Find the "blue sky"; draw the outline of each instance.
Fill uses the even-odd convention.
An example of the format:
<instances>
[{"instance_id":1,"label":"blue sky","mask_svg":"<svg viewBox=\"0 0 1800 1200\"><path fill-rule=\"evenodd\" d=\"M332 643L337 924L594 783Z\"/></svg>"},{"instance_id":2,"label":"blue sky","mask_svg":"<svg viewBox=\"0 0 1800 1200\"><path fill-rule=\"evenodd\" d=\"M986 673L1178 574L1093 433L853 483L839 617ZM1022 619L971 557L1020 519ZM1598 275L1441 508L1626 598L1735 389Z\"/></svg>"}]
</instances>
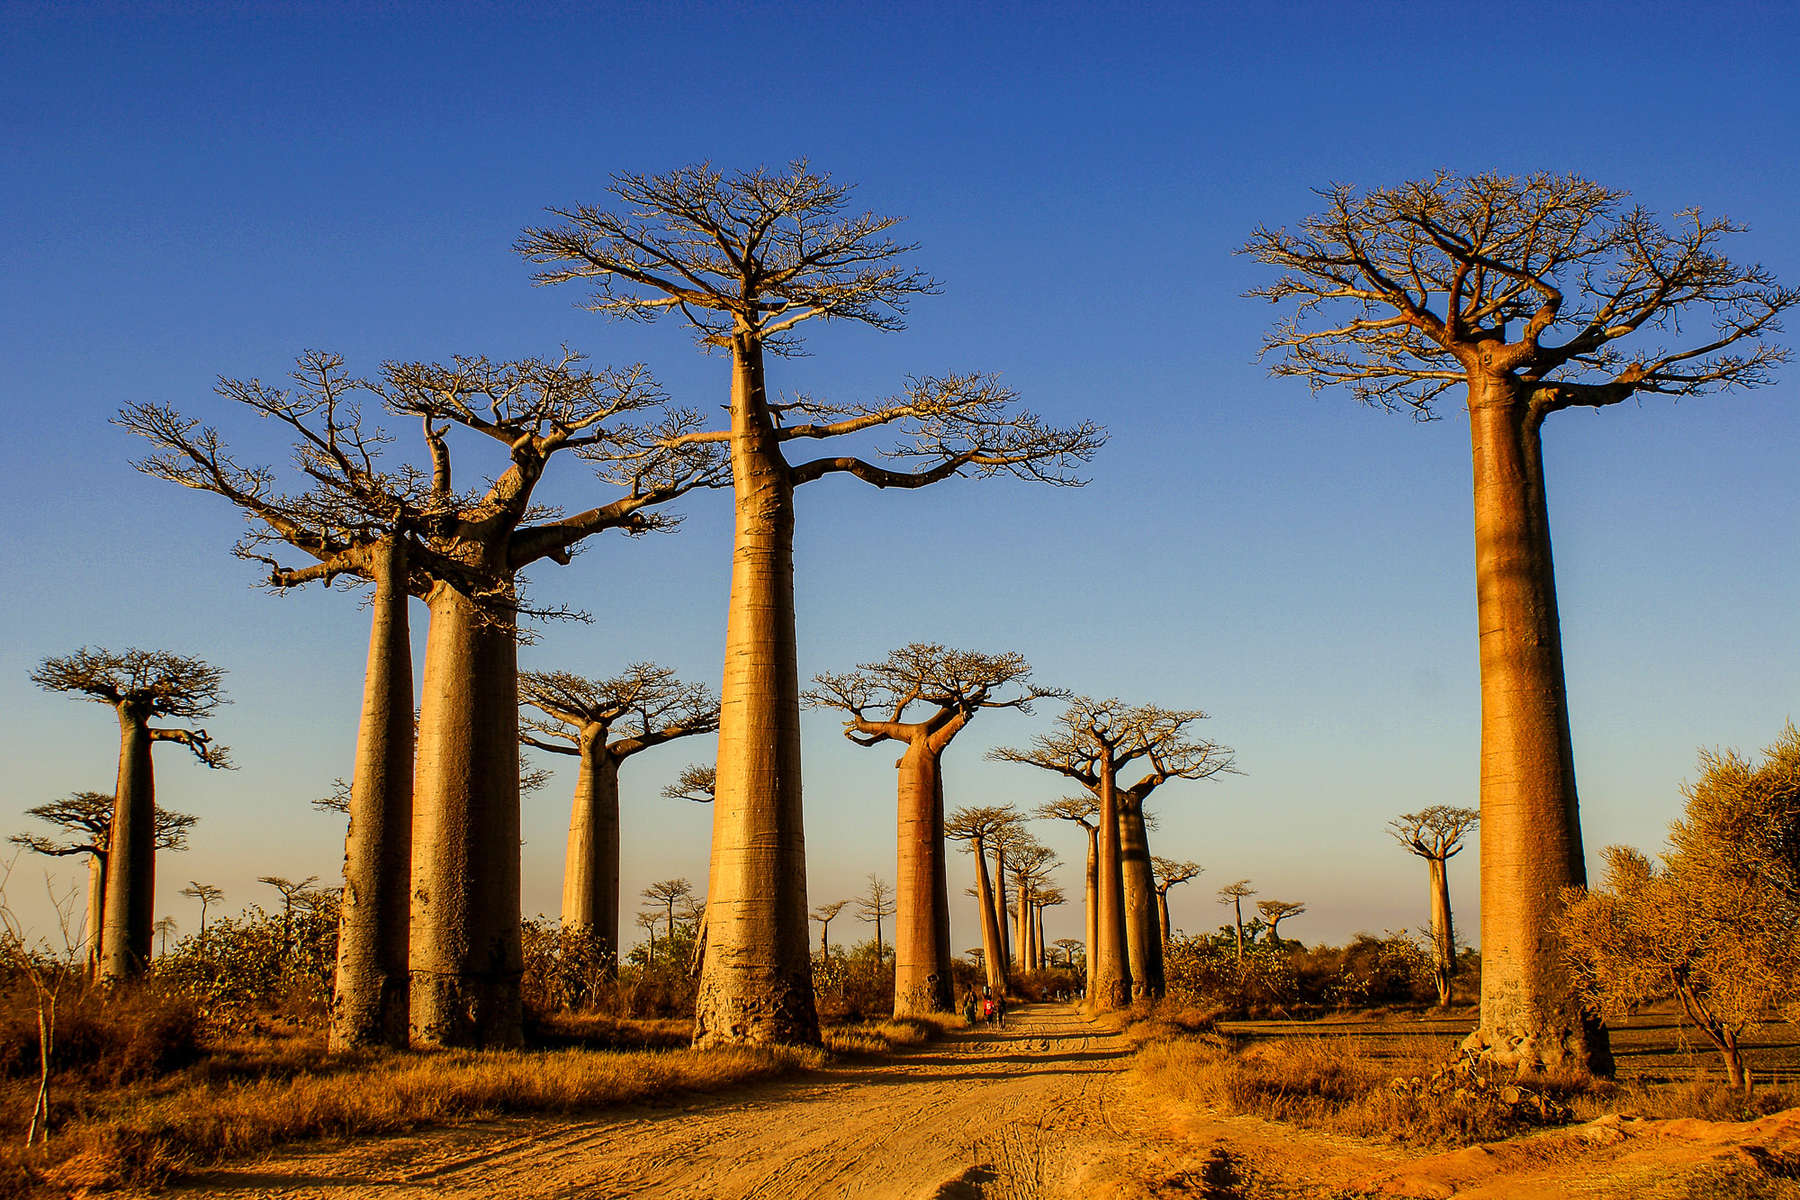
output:
<instances>
[{"instance_id":1,"label":"blue sky","mask_svg":"<svg viewBox=\"0 0 1800 1200\"><path fill-rule=\"evenodd\" d=\"M41 658L87 643L199 652L229 670L234 703L210 723L243 769L211 774L163 749L158 782L165 803L203 815L190 852L159 864L159 911L195 923L176 890L192 877L225 887L228 907L265 897L255 875L336 875L342 828L305 803L348 768L367 613L344 592L268 597L227 551L240 526L224 504L132 473L140 447L107 420L125 402L169 401L220 424L249 459L280 462L284 447L210 393L217 375L279 377L303 348L334 348L365 372L387 358L547 354L566 342L603 362L645 361L683 403L721 402L725 369L676 328L613 325L576 308L576 291L534 289L510 242L547 207L601 200L611 172L660 170L703 159L737 168L807 156L876 210L906 214L918 264L944 282L896 336L828 327L771 376L776 388L855 398L887 394L909 373L996 370L1039 412L1105 423L1113 436L1080 491L967 481L898 496L831 479L803 491L797 549L803 674L842 669L914 639L1027 653L1047 683L1213 712L1208 733L1238 749L1243 776L1165 789L1156 851L1208 867L1172 897L1176 925L1208 929L1224 918L1211 890L1238 877L1312 908L1290 931L1309 940L1424 923L1424 871L1381 832L1393 813L1474 799L1477 702L1466 429L1454 406L1425 426L1267 375L1254 356L1274 310L1241 295L1266 276L1234 251L1258 222L1296 222L1324 183L1390 184L1434 170L1579 171L1664 212L1698 204L1751 226L1732 251L1800 281L1800 92L1791 83L1800 22L1786 5L1507 5L1460 23L1412 5L0 5L0 363L10 435L0 442L0 751L10 768L0 819L72 789L112 787L115 729L100 707L34 691L24 677ZM1769 742L1800 698L1796 370L1758 392L1557 415L1545 439L1586 840L1656 846L1699 747ZM571 567L536 572L535 594L588 609L595 623L547 628L521 661L602 675L645 657L717 684L729 561L728 510L709 497L671 538L596 541ZM833 900L893 866L892 754L850 746L819 713L807 719L808 828L814 900ZM711 749L695 743L641 755L625 771L627 885L705 872L707 812L658 799L661 784ZM1056 781L981 758L1048 720L986 714L949 754L950 803L1051 800ZM527 911L556 908L567 780L525 799ZM1473 853L1455 880L1466 932L1474 934ZM1080 845L1050 826L1041 835L1074 861ZM36 905L36 863L11 885ZM1058 936L1080 928L1073 906L1051 916ZM581 479L566 469L554 494L579 498Z\"/></svg>"}]
</instances>

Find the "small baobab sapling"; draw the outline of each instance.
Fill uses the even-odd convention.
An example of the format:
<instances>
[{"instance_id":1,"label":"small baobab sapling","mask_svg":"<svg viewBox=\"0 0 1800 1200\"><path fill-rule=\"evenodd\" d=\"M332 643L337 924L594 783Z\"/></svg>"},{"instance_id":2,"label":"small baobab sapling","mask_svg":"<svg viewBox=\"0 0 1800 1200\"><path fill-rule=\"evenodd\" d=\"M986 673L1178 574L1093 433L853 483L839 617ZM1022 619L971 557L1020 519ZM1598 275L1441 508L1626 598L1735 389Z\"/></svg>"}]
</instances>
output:
<instances>
[{"instance_id":1,"label":"small baobab sapling","mask_svg":"<svg viewBox=\"0 0 1800 1200\"><path fill-rule=\"evenodd\" d=\"M848 212L849 189L796 162L787 168L727 174L703 163L658 175L615 175L608 204L551 210L562 224L526 229L516 244L541 283L592 282L590 309L619 318L650 319L672 314L689 322L705 349L726 352L730 361L729 423L725 428L686 434L670 443L728 446L735 499L733 570L727 632L709 899L714 909L696 1010L695 1043L819 1043L807 925L793 563L796 488L829 475L848 475L880 488L919 488L956 476L1005 474L1054 484L1074 484L1071 468L1088 460L1105 438L1091 423L1059 430L1014 407L1014 394L987 375L911 379L899 395L872 403L840 403L797 397L780 403L766 390L765 357L795 353L807 323L847 322L897 331L911 298L935 291L934 281L902 263L911 248L889 237L899 218ZM912 469L898 469L841 448L841 438L883 427L899 432L899 441L883 453ZM822 453L794 462L789 450L819 445Z\"/></svg>"},{"instance_id":2,"label":"small baobab sapling","mask_svg":"<svg viewBox=\"0 0 1800 1200\"><path fill-rule=\"evenodd\" d=\"M1447 879L1447 861L1462 850L1464 838L1479 824L1480 814L1474 809L1433 804L1415 813L1404 814L1389 822L1390 833L1404 849L1426 860L1429 872L1431 928L1433 944L1433 977L1439 1007L1447 1007L1451 1001L1451 981L1456 969L1456 940Z\"/></svg>"},{"instance_id":3,"label":"small baobab sapling","mask_svg":"<svg viewBox=\"0 0 1800 1200\"><path fill-rule=\"evenodd\" d=\"M1605 1029L1577 998L1555 931L1563 890L1586 883L1541 442L1545 420L1570 408L1604 409L1647 395L1687 396L1766 383L1787 353L1768 339L1800 291L1781 287L1765 267L1729 261L1721 245L1743 227L1689 208L1666 223L1617 191L1574 175L1439 174L1362 193L1343 183L1321 190L1325 210L1304 219L1296 231L1258 227L1244 251L1284 274L1252 294L1294 309L1264 342L1277 374L1303 378L1314 388L1345 385L1360 401L1430 420L1442 395L1461 389L1470 429L1482 714L1480 759L1482 1006L1469 1049L1520 1071L1567 1068L1611 1074L1612 1061Z\"/></svg>"},{"instance_id":4,"label":"small baobab sapling","mask_svg":"<svg viewBox=\"0 0 1800 1200\"><path fill-rule=\"evenodd\" d=\"M85 791L26 810L26 815L38 818L70 836L66 841L34 834L13 835L8 840L35 853L55 857L85 855L87 871L85 921L83 927L86 968L89 979L98 978L110 833L115 805L115 796ZM192 815L172 812L159 806L154 810L155 848L160 851L186 850L188 832L199 819Z\"/></svg>"},{"instance_id":5,"label":"small baobab sapling","mask_svg":"<svg viewBox=\"0 0 1800 1200\"><path fill-rule=\"evenodd\" d=\"M1170 889L1197 878L1205 870L1199 864L1185 860L1174 860L1154 855L1152 862L1157 900L1157 912L1161 938L1165 945L1173 934L1169 911L1167 896Z\"/></svg>"},{"instance_id":6,"label":"small baobab sapling","mask_svg":"<svg viewBox=\"0 0 1800 1200\"><path fill-rule=\"evenodd\" d=\"M898 761L896 917L894 939L896 970L895 1016L955 1011L945 845L942 757L953 740L982 709L1008 708L1030 713L1032 700L1061 694L1029 683L1030 665L1017 653L988 654L914 642L845 674L819 674L803 699L812 705L843 710L845 737L868 748L890 740L904 747Z\"/></svg>"},{"instance_id":7,"label":"small baobab sapling","mask_svg":"<svg viewBox=\"0 0 1800 1200\"><path fill-rule=\"evenodd\" d=\"M566 847L561 917L565 929L580 930L598 939L604 959L616 962L619 944L620 815L618 778L622 762L639 752L679 738L716 731L718 706L704 685L683 684L670 670L639 662L613 678L591 679L565 672L524 672L519 681L521 704L544 715L521 721L521 741L536 748L578 757L579 764Z\"/></svg>"},{"instance_id":8,"label":"small baobab sapling","mask_svg":"<svg viewBox=\"0 0 1800 1200\"><path fill-rule=\"evenodd\" d=\"M150 724L153 720L198 721L226 702L222 688L223 671L199 659L163 652L131 649L121 652L84 648L69 656L46 658L30 677L44 690L75 693L113 708L120 726L121 743L105 877L99 976L105 982L120 982L141 976L151 959L156 830L152 745L166 740L186 746L207 768L228 769L232 766L226 746L215 745L205 729Z\"/></svg>"}]
</instances>

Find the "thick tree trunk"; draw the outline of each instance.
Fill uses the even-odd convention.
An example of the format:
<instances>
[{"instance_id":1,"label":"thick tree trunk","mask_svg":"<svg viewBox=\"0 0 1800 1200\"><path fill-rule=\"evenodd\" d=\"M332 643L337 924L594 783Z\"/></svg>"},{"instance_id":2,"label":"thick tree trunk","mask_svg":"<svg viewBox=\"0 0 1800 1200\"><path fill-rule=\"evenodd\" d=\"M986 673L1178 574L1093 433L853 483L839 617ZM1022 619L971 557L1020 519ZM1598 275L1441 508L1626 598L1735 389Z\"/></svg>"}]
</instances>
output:
<instances>
[{"instance_id":1,"label":"thick tree trunk","mask_svg":"<svg viewBox=\"0 0 1800 1200\"><path fill-rule=\"evenodd\" d=\"M1482 713L1480 785L1482 986L1481 1025L1467 1043L1492 1061L1524 1071L1575 1067L1610 1076L1613 1066L1605 1028L1577 1003L1554 930L1562 889L1586 884L1538 427L1517 391L1498 381L1470 386L1471 433Z\"/></svg>"},{"instance_id":2,"label":"thick tree trunk","mask_svg":"<svg viewBox=\"0 0 1800 1200\"><path fill-rule=\"evenodd\" d=\"M411 957L411 1026L414 1040L423 1044L502 1046L522 1042L519 819L516 636L508 621L485 612L452 587L440 584L433 589L423 682L415 798Z\"/></svg>"},{"instance_id":3,"label":"thick tree trunk","mask_svg":"<svg viewBox=\"0 0 1800 1200\"><path fill-rule=\"evenodd\" d=\"M99 979L100 971L107 856L103 850L88 854L87 867L86 938L86 976L91 982Z\"/></svg>"},{"instance_id":4,"label":"thick tree trunk","mask_svg":"<svg viewBox=\"0 0 1800 1200\"><path fill-rule=\"evenodd\" d=\"M1122 881L1127 922L1128 952L1134 997L1161 998L1165 989L1161 941L1156 906L1156 888L1147 833L1140 803L1121 803L1119 820Z\"/></svg>"},{"instance_id":5,"label":"thick tree trunk","mask_svg":"<svg viewBox=\"0 0 1800 1200\"><path fill-rule=\"evenodd\" d=\"M620 825L618 787L619 761L605 748L606 731L594 726L581 733L578 776L574 792L566 851L561 916L564 930L583 933L598 940L608 974L616 971L620 934Z\"/></svg>"},{"instance_id":6,"label":"thick tree trunk","mask_svg":"<svg viewBox=\"0 0 1800 1200\"><path fill-rule=\"evenodd\" d=\"M1454 933L1447 883L1447 859L1432 857L1427 859L1431 885L1431 924L1434 946L1434 982L1440 1007L1448 1007L1451 999L1450 982L1455 970L1455 956Z\"/></svg>"},{"instance_id":7,"label":"thick tree trunk","mask_svg":"<svg viewBox=\"0 0 1800 1200\"><path fill-rule=\"evenodd\" d=\"M802 797L793 565L793 486L766 411L761 345L741 334L734 343L731 453L735 500L734 556L721 702L713 842L709 882L709 935L697 996L694 1044L819 1044L820 1036L811 978Z\"/></svg>"},{"instance_id":8,"label":"thick tree trunk","mask_svg":"<svg viewBox=\"0 0 1800 1200\"><path fill-rule=\"evenodd\" d=\"M977 870L977 897L980 914L983 950L983 966L988 988L996 994L1004 993L1007 979L1004 966L1003 925L996 920L993 889L990 880L984 842L980 838L973 841L973 856Z\"/></svg>"},{"instance_id":9,"label":"thick tree trunk","mask_svg":"<svg viewBox=\"0 0 1800 1200\"><path fill-rule=\"evenodd\" d=\"M896 962L894 1016L954 1012L955 1002L951 963L940 757L922 736L910 744L898 764L898 805L896 900L894 942Z\"/></svg>"},{"instance_id":10,"label":"thick tree trunk","mask_svg":"<svg viewBox=\"0 0 1800 1200\"><path fill-rule=\"evenodd\" d=\"M1097 827L1086 827L1087 839L1084 892L1085 918L1084 944L1085 962L1085 991L1090 996L1094 995L1098 918L1098 831Z\"/></svg>"},{"instance_id":11,"label":"thick tree trunk","mask_svg":"<svg viewBox=\"0 0 1800 1200\"><path fill-rule=\"evenodd\" d=\"M1119 805L1114 778L1114 766L1108 754L1100 763L1097 862L1097 919L1096 942L1090 954L1093 964L1089 1000L1092 1011L1101 1012L1127 1007L1133 994L1131 970L1127 956L1128 937L1121 855Z\"/></svg>"},{"instance_id":12,"label":"thick tree trunk","mask_svg":"<svg viewBox=\"0 0 1800 1200\"><path fill-rule=\"evenodd\" d=\"M376 584L346 841L334 1004L329 1039L332 1050L375 1045L406 1046L409 1038L409 962L413 770L415 749L407 558L403 538L389 539L374 570Z\"/></svg>"},{"instance_id":13,"label":"thick tree trunk","mask_svg":"<svg viewBox=\"0 0 1800 1200\"><path fill-rule=\"evenodd\" d=\"M145 716L122 705L118 707L121 743L106 870L105 897L103 901L100 978L107 983L124 982L143 974L150 960L153 934L154 860L154 784L151 752L152 738Z\"/></svg>"},{"instance_id":14,"label":"thick tree trunk","mask_svg":"<svg viewBox=\"0 0 1800 1200\"><path fill-rule=\"evenodd\" d=\"M1166 946L1170 938L1171 928L1166 889L1158 888L1157 893L1157 910L1158 930L1161 942Z\"/></svg>"}]
</instances>

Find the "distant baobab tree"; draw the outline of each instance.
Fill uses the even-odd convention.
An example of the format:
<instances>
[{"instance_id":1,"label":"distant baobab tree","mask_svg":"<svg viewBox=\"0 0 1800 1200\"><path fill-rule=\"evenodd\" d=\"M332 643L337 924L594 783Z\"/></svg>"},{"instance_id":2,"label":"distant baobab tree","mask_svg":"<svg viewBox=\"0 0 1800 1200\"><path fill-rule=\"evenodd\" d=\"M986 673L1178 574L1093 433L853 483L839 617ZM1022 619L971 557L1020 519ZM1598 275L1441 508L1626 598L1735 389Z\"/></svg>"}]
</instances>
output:
<instances>
[{"instance_id":1,"label":"distant baobab tree","mask_svg":"<svg viewBox=\"0 0 1800 1200\"><path fill-rule=\"evenodd\" d=\"M1225 885L1218 890L1219 903L1233 905L1236 954L1236 962L1241 968L1245 943L1245 929L1242 910L1242 900L1257 893L1250 885L1250 880L1244 879Z\"/></svg>"},{"instance_id":2,"label":"distant baobab tree","mask_svg":"<svg viewBox=\"0 0 1800 1200\"><path fill-rule=\"evenodd\" d=\"M1257 901L1256 908L1267 927L1267 938L1270 946L1277 946L1281 944L1278 932L1278 928L1281 921L1304 914L1307 910L1304 903L1270 899Z\"/></svg>"},{"instance_id":3,"label":"distant baobab tree","mask_svg":"<svg viewBox=\"0 0 1800 1200\"><path fill-rule=\"evenodd\" d=\"M1019 814L1007 806L981 806L958 809L946 818L945 831L947 840L966 841L976 867L976 892L982 935L984 972L987 986L997 994L1003 994L1007 985L1006 956L1002 930L1003 917L996 912L994 884L989 875L987 847L990 840L1000 836L1018 822Z\"/></svg>"},{"instance_id":4,"label":"distant baobab tree","mask_svg":"<svg viewBox=\"0 0 1800 1200\"><path fill-rule=\"evenodd\" d=\"M1061 798L1038 807L1034 815L1042 819L1064 820L1076 824L1085 832L1087 841L1084 883L1084 957L1088 973L1087 990L1092 991L1093 984L1092 973L1094 959L1092 948L1096 940L1098 874L1098 828L1097 824L1098 802L1091 792L1078 796Z\"/></svg>"},{"instance_id":5,"label":"distant baobab tree","mask_svg":"<svg viewBox=\"0 0 1800 1200\"><path fill-rule=\"evenodd\" d=\"M565 929L586 931L600 940L606 960L615 964L619 946L620 826L618 777L621 763L639 752L679 738L712 732L717 729L718 705L704 685L682 683L671 670L639 662L613 678L591 679L566 672L524 672L519 675L520 703L544 715L521 720L520 741L541 750L577 756L579 764L566 847L561 917Z\"/></svg>"},{"instance_id":6,"label":"distant baobab tree","mask_svg":"<svg viewBox=\"0 0 1800 1200\"><path fill-rule=\"evenodd\" d=\"M1029 714L1033 700L1062 693L1029 683L1031 667L1019 653L994 654L945 648L942 644L914 642L845 674L821 673L802 700L845 712L844 736L866 748L891 740L905 747L898 762L898 850L895 937L896 978L894 1016L955 1011L945 840L942 756L954 739L982 709L1011 708Z\"/></svg>"},{"instance_id":7,"label":"distant baobab tree","mask_svg":"<svg viewBox=\"0 0 1800 1200\"><path fill-rule=\"evenodd\" d=\"M990 758L1036 766L1075 779L1097 797L1097 898L1096 939L1089 952L1093 976L1089 1001L1099 1012L1123 1006L1135 995L1160 996L1164 987L1160 932L1143 804L1151 792L1172 778L1201 779L1236 770L1230 748L1193 736L1190 726L1208 715L1198 710L1169 710L1152 705L1126 706L1117 700L1075 696L1053 732L1037 737L1028 749L999 748L990 752ZM1141 759L1149 769L1136 783L1123 786L1118 771Z\"/></svg>"},{"instance_id":8,"label":"distant baobab tree","mask_svg":"<svg viewBox=\"0 0 1800 1200\"><path fill-rule=\"evenodd\" d=\"M227 748L214 742L205 729L150 724L160 720L200 721L227 702L222 687L223 671L197 658L133 648L121 652L84 648L69 656L46 658L29 678L44 690L73 693L112 707L120 724L121 741L104 890L99 977L109 983L137 978L149 965L153 935L154 859L157 842L152 745L166 741L184 744L207 768L228 769L232 766Z\"/></svg>"},{"instance_id":9,"label":"distant baobab tree","mask_svg":"<svg viewBox=\"0 0 1800 1200\"><path fill-rule=\"evenodd\" d=\"M66 841L34 834L14 834L8 841L38 854L55 857L86 856L87 880L84 936L87 977L98 978L105 900L105 883L115 796L85 791L27 809L25 815L36 817L70 836ZM187 849L187 834L199 818L157 807L154 814L154 849L176 851Z\"/></svg>"},{"instance_id":10,"label":"distant baobab tree","mask_svg":"<svg viewBox=\"0 0 1800 1200\"><path fill-rule=\"evenodd\" d=\"M1439 1007L1447 1007L1451 1000L1451 981L1456 968L1456 941L1447 880L1447 860L1461 851L1463 840L1479 823L1480 814L1474 809L1433 804L1415 813L1404 814L1389 822L1389 831L1402 847L1425 860L1429 871L1432 937L1434 945L1433 972Z\"/></svg>"},{"instance_id":11,"label":"distant baobab tree","mask_svg":"<svg viewBox=\"0 0 1800 1200\"><path fill-rule=\"evenodd\" d=\"M1251 293L1295 310L1265 341L1277 374L1303 377L1315 389L1342 384L1365 402L1429 420L1441 395L1462 388L1471 429L1482 701L1482 1016L1470 1047L1501 1063L1531 1069L1573 1065L1608 1075L1613 1067L1605 1030L1576 997L1555 929L1564 889L1584 885L1585 875L1541 447L1542 424L1550 414L1577 407L1600 409L1644 394L1682 396L1766 383L1787 352L1766 339L1800 292L1779 286L1766 268L1728 261L1720 244L1742 227L1691 208L1667 225L1619 192L1573 175L1438 175L1364 193L1342 184L1321 191L1326 210L1306 218L1296 232L1259 226L1244 251L1285 274Z\"/></svg>"},{"instance_id":12,"label":"distant baobab tree","mask_svg":"<svg viewBox=\"0 0 1800 1200\"><path fill-rule=\"evenodd\" d=\"M821 923L821 932L820 949L822 957L829 958L829 944L828 937L829 925L843 910L849 904L849 900L841 900L815 907L810 918Z\"/></svg>"},{"instance_id":13,"label":"distant baobab tree","mask_svg":"<svg viewBox=\"0 0 1800 1200\"><path fill-rule=\"evenodd\" d=\"M882 920L894 913L893 889L887 883L872 872L868 877L868 890L855 900L858 919L874 925L876 953L878 962L885 957L882 940Z\"/></svg>"},{"instance_id":14,"label":"distant baobab tree","mask_svg":"<svg viewBox=\"0 0 1800 1200\"><path fill-rule=\"evenodd\" d=\"M869 403L772 398L766 389L765 356L797 352L803 323L847 321L886 331L900 329L908 302L937 285L901 262L912 248L888 237L900 218L846 214L849 189L797 162L787 168L727 174L704 164L657 175L615 175L608 204L551 210L562 225L525 229L516 245L543 284L592 280L591 309L616 317L647 320L674 313L692 325L703 347L730 355L729 426L670 439L669 445L728 445L736 500L732 586L726 643L710 895L717 917L701 974L695 1043L819 1043L808 948L792 553L797 486L844 473L881 488L917 488L960 474L1006 474L1056 484L1077 483L1069 470L1090 458L1104 437L1091 423L1059 430L1014 407L1015 395L987 375L912 379L898 396ZM917 469L897 469L830 445L814 458L792 461L787 450L886 426L899 436L884 453Z\"/></svg>"},{"instance_id":15,"label":"distant baobab tree","mask_svg":"<svg viewBox=\"0 0 1800 1200\"><path fill-rule=\"evenodd\" d=\"M201 905L199 931L200 942L205 943L206 917L209 906L224 899L223 889L213 885L190 880L188 887L181 889L180 895L198 900Z\"/></svg>"},{"instance_id":16,"label":"distant baobab tree","mask_svg":"<svg viewBox=\"0 0 1800 1200\"><path fill-rule=\"evenodd\" d=\"M1158 921L1162 941L1166 944L1170 939L1172 932L1167 896L1169 889L1197 878L1205 869L1192 861L1170 859L1153 855L1152 863L1157 900Z\"/></svg>"}]
</instances>

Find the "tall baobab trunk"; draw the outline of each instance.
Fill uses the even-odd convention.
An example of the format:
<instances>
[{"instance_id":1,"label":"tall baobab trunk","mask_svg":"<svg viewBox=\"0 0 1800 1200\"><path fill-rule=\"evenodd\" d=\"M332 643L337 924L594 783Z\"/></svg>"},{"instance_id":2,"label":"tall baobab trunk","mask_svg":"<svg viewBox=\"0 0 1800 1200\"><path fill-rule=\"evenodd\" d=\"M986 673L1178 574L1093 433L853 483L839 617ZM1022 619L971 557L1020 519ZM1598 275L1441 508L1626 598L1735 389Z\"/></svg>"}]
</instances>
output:
<instances>
[{"instance_id":1,"label":"tall baobab trunk","mask_svg":"<svg viewBox=\"0 0 1800 1200\"><path fill-rule=\"evenodd\" d=\"M1455 970L1455 944L1452 914L1447 887L1447 862L1445 858L1429 857L1428 862L1431 891L1431 926L1434 944L1434 980L1440 1008L1449 1006L1451 999L1450 983Z\"/></svg>"},{"instance_id":2,"label":"tall baobab trunk","mask_svg":"<svg viewBox=\"0 0 1800 1200\"><path fill-rule=\"evenodd\" d=\"M616 971L620 934L620 821L618 788L619 760L607 750L605 729L591 726L580 733L578 775L572 802L563 881L561 918L564 929L586 933L599 941L606 971Z\"/></svg>"},{"instance_id":3,"label":"tall baobab trunk","mask_svg":"<svg viewBox=\"0 0 1800 1200\"><path fill-rule=\"evenodd\" d=\"M376 584L361 718L349 806L334 999L329 1044L334 1050L381 1044L404 1047L409 1038L409 961L414 759L415 748L407 557L404 538L394 535L381 547L374 571Z\"/></svg>"},{"instance_id":4,"label":"tall baobab trunk","mask_svg":"<svg viewBox=\"0 0 1800 1200\"><path fill-rule=\"evenodd\" d=\"M1540 425L1521 396L1504 381L1469 386L1482 710L1481 763L1481 923L1483 958L1481 1024L1469 1044L1499 1063L1525 1070L1574 1066L1610 1075L1613 1063L1604 1027L1577 1004L1553 929L1563 888L1586 885L1541 454Z\"/></svg>"},{"instance_id":5,"label":"tall baobab trunk","mask_svg":"<svg viewBox=\"0 0 1800 1200\"><path fill-rule=\"evenodd\" d=\"M808 942L793 567L793 484L765 408L762 345L748 334L734 337L731 453L735 502L733 570L722 688L712 854L709 879L709 935L696 1004L695 1044L744 1043L819 1044Z\"/></svg>"},{"instance_id":6,"label":"tall baobab trunk","mask_svg":"<svg viewBox=\"0 0 1800 1200\"><path fill-rule=\"evenodd\" d=\"M993 905L995 920L999 929L1001 958L1004 970L1009 971L1017 969L1009 921L1012 915L1008 901L1006 877L1006 856L1003 842L997 838L994 847L994 886Z\"/></svg>"},{"instance_id":7,"label":"tall baobab trunk","mask_svg":"<svg viewBox=\"0 0 1800 1200\"><path fill-rule=\"evenodd\" d=\"M1157 998L1163 995L1165 987L1160 933L1156 907L1157 895L1141 802L1129 801L1119 805L1120 858L1133 997Z\"/></svg>"},{"instance_id":8,"label":"tall baobab trunk","mask_svg":"<svg viewBox=\"0 0 1800 1200\"><path fill-rule=\"evenodd\" d=\"M1084 890L1085 918L1085 990L1090 997L1094 994L1098 917L1098 827L1085 827L1088 843L1086 856Z\"/></svg>"},{"instance_id":9,"label":"tall baobab trunk","mask_svg":"<svg viewBox=\"0 0 1800 1200\"><path fill-rule=\"evenodd\" d=\"M988 988L996 994L1003 994L1007 983L1002 932L1004 924L996 919L994 894L989 875L984 840L976 837L973 841L973 856L977 871L977 896L982 934L984 971Z\"/></svg>"},{"instance_id":10,"label":"tall baobab trunk","mask_svg":"<svg viewBox=\"0 0 1800 1200\"><path fill-rule=\"evenodd\" d=\"M1120 809L1115 782L1115 766L1108 746L1099 765L1099 810L1097 814L1097 926L1095 943L1089 955L1093 962L1089 1000L1093 1011L1108 1011L1128 1006L1133 993L1131 968L1127 958L1128 937L1120 843Z\"/></svg>"},{"instance_id":11,"label":"tall baobab trunk","mask_svg":"<svg viewBox=\"0 0 1800 1200\"><path fill-rule=\"evenodd\" d=\"M103 901L100 977L104 983L118 983L141 975L150 961L153 934L154 858L154 785L151 753L152 737L145 714L124 703L116 706L122 734Z\"/></svg>"},{"instance_id":12,"label":"tall baobab trunk","mask_svg":"<svg viewBox=\"0 0 1800 1200\"><path fill-rule=\"evenodd\" d=\"M956 1011L951 956L940 756L923 736L910 743L898 764L898 826L894 942L896 964L894 1014L899 1016Z\"/></svg>"},{"instance_id":13,"label":"tall baobab trunk","mask_svg":"<svg viewBox=\"0 0 1800 1200\"><path fill-rule=\"evenodd\" d=\"M107 856L104 850L98 848L88 855L87 870L86 935L86 976L91 981L98 980L100 972Z\"/></svg>"},{"instance_id":14,"label":"tall baobab trunk","mask_svg":"<svg viewBox=\"0 0 1800 1200\"><path fill-rule=\"evenodd\" d=\"M411 1021L414 1040L428 1044L516 1045L522 1040L519 808L516 634L505 614L492 614L447 584L437 584L430 595L431 616L424 673L415 795L411 963Z\"/></svg>"}]
</instances>

